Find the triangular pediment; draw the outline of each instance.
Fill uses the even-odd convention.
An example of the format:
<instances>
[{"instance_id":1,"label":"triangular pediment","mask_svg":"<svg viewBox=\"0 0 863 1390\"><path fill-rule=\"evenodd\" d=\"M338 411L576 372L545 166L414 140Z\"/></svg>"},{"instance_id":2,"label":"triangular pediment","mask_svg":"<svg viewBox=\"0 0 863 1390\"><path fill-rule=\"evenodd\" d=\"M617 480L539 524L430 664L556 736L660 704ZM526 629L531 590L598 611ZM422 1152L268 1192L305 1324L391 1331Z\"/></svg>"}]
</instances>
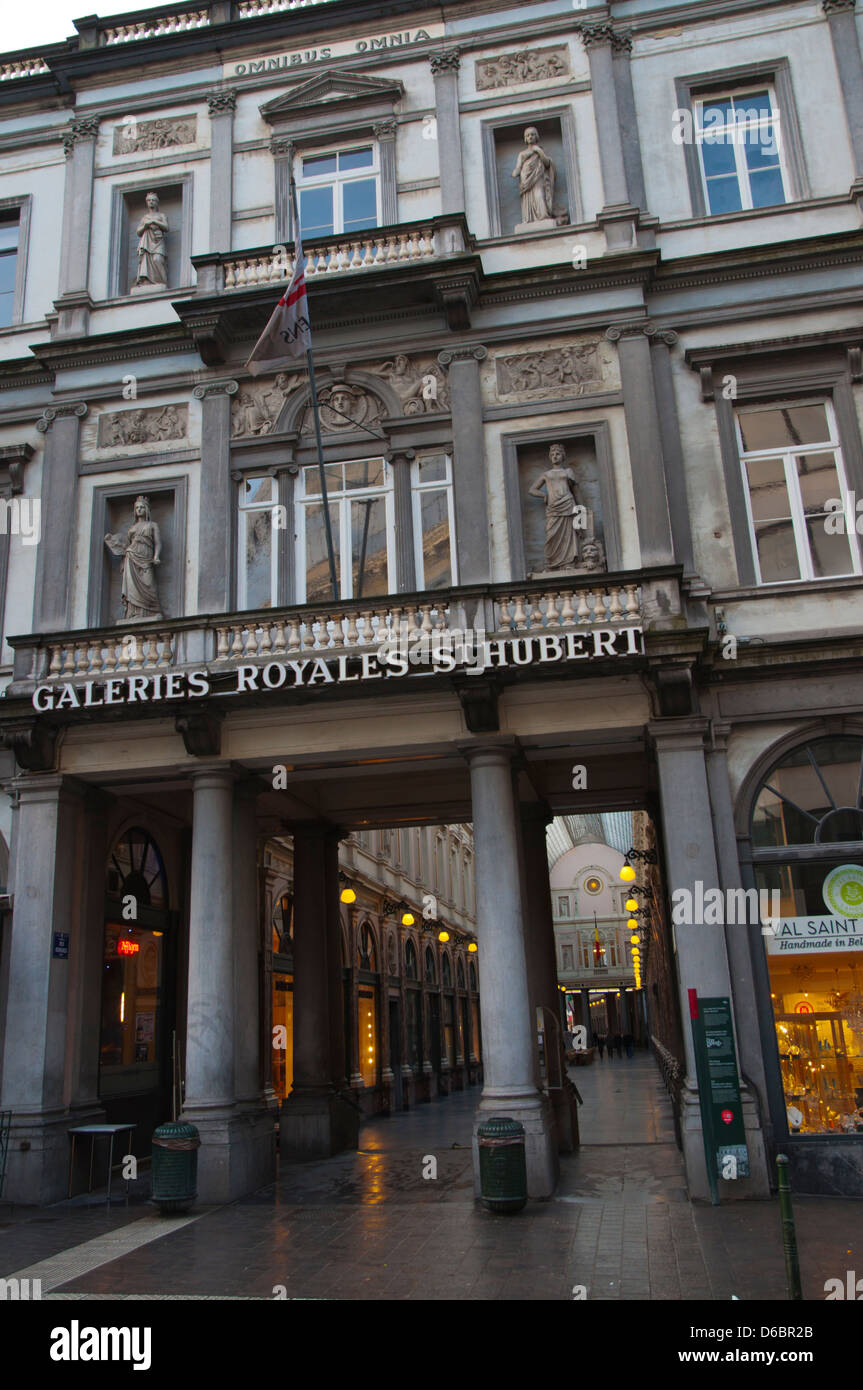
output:
<instances>
[{"instance_id":1,"label":"triangular pediment","mask_svg":"<svg viewBox=\"0 0 863 1390\"><path fill-rule=\"evenodd\" d=\"M313 76L302 82L288 92L262 105L259 110L266 121L274 123L299 113L334 105L361 106L366 103L379 103L383 100L397 101L404 93L403 83L396 79L381 79L347 71L331 70Z\"/></svg>"}]
</instances>

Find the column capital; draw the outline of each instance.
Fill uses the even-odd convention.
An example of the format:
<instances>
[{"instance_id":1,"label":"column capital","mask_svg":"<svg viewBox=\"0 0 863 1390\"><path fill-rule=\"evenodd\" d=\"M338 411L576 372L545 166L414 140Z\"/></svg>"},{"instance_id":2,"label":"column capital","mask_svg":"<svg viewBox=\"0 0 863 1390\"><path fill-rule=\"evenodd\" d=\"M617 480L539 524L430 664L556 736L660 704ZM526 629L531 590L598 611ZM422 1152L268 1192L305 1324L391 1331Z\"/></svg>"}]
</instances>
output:
<instances>
[{"instance_id":1,"label":"column capital","mask_svg":"<svg viewBox=\"0 0 863 1390\"><path fill-rule=\"evenodd\" d=\"M236 394L239 388L238 382L231 379L226 379L202 383L195 387L193 393L195 398L201 400L220 395L232 396Z\"/></svg>"},{"instance_id":2,"label":"column capital","mask_svg":"<svg viewBox=\"0 0 863 1390\"><path fill-rule=\"evenodd\" d=\"M673 330L659 327L648 320L644 319L610 326L605 333L606 339L611 342L617 342L622 338L636 338L642 335L651 340L664 342L669 347L674 346L679 340L679 335Z\"/></svg>"},{"instance_id":3,"label":"column capital","mask_svg":"<svg viewBox=\"0 0 863 1390\"><path fill-rule=\"evenodd\" d=\"M434 77L450 71L456 73L460 66L460 55L461 51L459 47L454 46L445 50L432 54L429 59L432 72Z\"/></svg>"},{"instance_id":4,"label":"column capital","mask_svg":"<svg viewBox=\"0 0 863 1390\"><path fill-rule=\"evenodd\" d=\"M188 770L188 777L195 790L200 786L208 785L212 787L231 788L244 774L244 770L240 769L230 762L214 762L195 767Z\"/></svg>"},{"instance_id":5,"label":"column capital","mask_svg":"<svg viewBox=\"0 0 863 1390\"><path fill-rule=\"evenodd\" d=\"M487 349L481 345L470 345L450 349L446 349L440 352L437 357L438 364L442 367L448 367L454 362L458 362L474 360L480 362L486 359L488 355Z\"/></svg>"},{"instance_id":6,"label":"column capital","mask_svg":"<svg viewBox=\"0 0 863 1390\"><path fill-rule=\"evenodd\" d=\"M830 14L845 11L853 11L855 8L856 0L822 0L822 7L825 14L829 16Z\"/></svg>"},{"instance_id":7,"label":"column capital","mask_svg":"<svg viewBox=\"0 0 863 1390\"><path fill-rule=\"evenodd\" d=\"M511 763L521 756L521 743L515 735L505 734L499 736L465 740L455 740L454 745L469 764L483 760L498 763Z\"/></svg>"},{"instance_id":8,"label":"column capital","mask_svg":"<svg viewBox=\"0 0 863 1390\"><path fill-rule=\"evenodd\" d=\"M631 30L619 29L614 29L611 37L612 53L614 54L623 53L628 54L631 52L633 44L633 38Z\"/></svg>"},{"instance_id":9,"label":"column capital","mask_svg":"<svg viewBox=\"0 0 863 1390\"><path fill-rule=\"evenodd\" d=\"M577 26L586 50L587 49L607 44L612 45L616 36L612 24L607 22L585 23Z\"/></svg>"},{"instance_id":10,"label":"column capital","mask_svg":"<svg viewBox=\"0 0 863 1390\"><path fill-rule=\"evenodd\" d=\"M83 140L95 140L99 132L100 117L96 115L89 115L74 119L71 124L64 129L62 136L64 154L68 157L72 154L76 143Z\"/></svg>"},{"instance_id":11,"label":"column capital","mask_svg":"<svg viewBox=\"0 0 863 1390\"><path fill-rule=\"evenodd\" d=\"M385 141L394 140L396 137L398 123L395 118L391 118L375 123L373 127L373 133L376 139Z\"/></svg>"},{"instance_id":12,"label":"column capital","mask_svg":"<svg viewBox=\"0 0 863 1390\"><path fill-rule=\"evenodd\" d=\"M45 409L36 424L37 431L43 434L48 432L56 419L72 416L83 418L88 414L88 407L86 403L80 401L63 403Z\"/></svg>"},{"instance_id":13,"label":"column capital","mask_svg":"<svg viewBox=\"0 0 863 1390\"><path fill-rule=\"evenodd\" d=\"M270 139L269 144L270 152L277 158L281 158L292 159L297 147L294 141L289 137L273 135Z\"/></svg>"},{"instance_id":14,"label":"column capital","mask_svg":"<svg viewBox=\"0 0 863 1390\"><path fill-rule=\"evenodd\" d=\"M710 723L709 719L703 716L671 716L658 720L650 720L647 725L648 734L652 742L657 746L661 745L666 750L705 750L705 739Z\"/></svg>"},{"instance_id":15,"label":"column capital","mask_svg":"<svg viewBox=\"0 0 863 1390\"><path fill-rule=\"evenodd\" d=\"M211 119L220 115L232 114L235 109L238 92L234 89L226 89L207 93L208 113Z\"/></svg>"}]
</instances>

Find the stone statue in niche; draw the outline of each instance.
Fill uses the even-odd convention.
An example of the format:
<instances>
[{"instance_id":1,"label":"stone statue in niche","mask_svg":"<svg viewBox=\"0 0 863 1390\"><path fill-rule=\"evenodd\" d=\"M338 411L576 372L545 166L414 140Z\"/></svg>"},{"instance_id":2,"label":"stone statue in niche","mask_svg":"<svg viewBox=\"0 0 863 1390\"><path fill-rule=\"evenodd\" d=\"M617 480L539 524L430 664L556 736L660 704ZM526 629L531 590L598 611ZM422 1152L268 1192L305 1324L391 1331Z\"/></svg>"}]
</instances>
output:
<instances>
[{"instance_id":1,"label":"stone statue in niche","mask_svg":"<svg viewBox=\"0 0 863 1390\"><path fill-rule=\"evenodd\" d=\"M545 497L546 511L545 572L565 571L569 572L602 570L606 567L603 546L594 536L593 512L577 500L575 473L567 465L564 445L554 442L549 449L549 466L529 489L529 496L540 498ZM579 566L579 532L584 536Z\"/></svg>"},{"instance_id":2,"label":"stone statue in niche","mask_svg":"<svg viewBox=\"0 0 863 1390\"><path fill-rule=\"evenodd\" d=\"M391 361L383 363L379 371L387 374L391 385L398 397L405 415L416 415L420 413L449 410L449 399L443 372L435 363L423 368L412 362L404 354L399 354Z\"/></svg>"},{"instance_id":3,"label":"stone statue in niche","mask_svg":"<svg viewBox=\"0 0 863 1390\"><path fill-rule=\"evenodd\" d=\"M154 568L161 563L161 539L158 525L150 519L149 499L141 494L134 501L134 520L127 533L106 534L104 542L113 555L121 557L123 562L121 591L123 608L122 622L138 622L162 618Z\"/></svg>"},{"instance_id":4,"label":"stone statue in niche","mask_svg":"<svg viewBox=\"0 0 863 1390\"><path fill-rule=\"evenodd\" d=\"M141 219L136 230L138 241L138 275L132 287L133 291L167 287L167 264L166 241L168 225L165 215L159 211L159 199L157 193L147 193L146 202L147 211Z\"/></svg>"},{"instance_id":5,"label":"stone statue in niche","mask_svg":"<svg viewBox=\"0 0 863 1390\"><path fill-rule=\"evenodd\" d=\"M555 215L553 208L555 181L555 167L552 159L539 145L539 134L536 127L530 126L524 130L525 147L519 154L511 177L518 179L522 210L522 222L516 225L515 232L540 230L550 228L568 221L566 214Z\"/></svg>"}]
</instances>

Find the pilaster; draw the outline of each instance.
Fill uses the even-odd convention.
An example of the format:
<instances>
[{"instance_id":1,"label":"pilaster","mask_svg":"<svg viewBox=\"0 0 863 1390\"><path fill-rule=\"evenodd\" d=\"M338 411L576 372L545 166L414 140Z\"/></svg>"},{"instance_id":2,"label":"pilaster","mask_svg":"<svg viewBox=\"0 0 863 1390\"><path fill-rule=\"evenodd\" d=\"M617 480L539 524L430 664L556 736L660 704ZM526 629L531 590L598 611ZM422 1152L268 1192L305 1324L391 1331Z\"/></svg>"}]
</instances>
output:
<instances>
[{"instance_id":1,"label":"pilaster","mask_svg":"<svg viewBox=\"0 0 863 1390\"><path fill-rule=\"evenodd\" d=\"M618 347L633 489L641 554L641 565L646 566L674 563L674 556L661 429L649 343L656 330L646 319L611 327L604 336Z\"/></svg>"},{"instance_id":2,"label":"pilaster","mask_svg":"<svg viewBox=\"0 0 863 1390\"><path fill-rule=\"evenodd\" d=\"M639 210L634 204L628 185L613 57L613 47L617 35L610 23L586 24L578 26L589 59L594 116L597 134L604 198L604 206L596 218L605 233L607 251L631 251L636 245Z\"/></svg>"},{"instance_id":3,"label":"pilaster","mask_svg":"<svg viewBox=\"0 0 863 1390\"><path fill-rule=\"evenodd\" d=\"M444 350L438 354L438 364L448 370L454 447L453 471L459 584L488 583L491 577L486 462L480 370L480 364L488 355L482 344Z\"/></svg>"},{"instance_id":4,"label":"pilaster","mask_svg":"<svg viewBox=\"0 0 863 1390\"><path fill-rule=\"evenodd\" d=\"M210 93L207 98L210 124L210 230L208 251L213 252L230 252L232 248L233 120L237 94L235 90L226 89Z\"/></svg>"},{"instance_id":5,"label":"pilaster","mask_svg":"<svg viewBox=\"0 0 863 1390\"><path fill-rule=\"evenodd\" d=\"M201 497L206 502L200 507L199 538L198 611L202 613L223 613L231 610L235 568L232 543L232 513L233 491L230 474L231 399L238 392L238 384L234 379L205 382L194 388L194 396L202 402Z\"/></svg>"},{"instance_id":6,"label":"pilaster","mask_svg":"<svg viewBox=\"0 0 863 1390\"><path fill-rule=\"evenodd\" d=\"M94 182L95 146L99 128L99 118L96 114L75 118L63 133L63 143L66 160L59 283L59 297L54 306L58 313L57 321L52 327L52 337L77 337L87 335L92 304L89 293L89 264Z\"/></svg>"},{"instance_id":7,"label":"pilaster","mask_svg":"<svg viewBox=\"0 0 863 1390\"><path fill-rule=\"evenodd\" d=\"M42 471L41 502L43 533L38 547L33 620L34 631L57 631L69 628L71 613L72 546L75 532L72 522L77 515L78 473L80 422L88 413L88 406L82 401L70 401L47 408L37 422L36 429L46 436Z\"/></svg>"},{"instance_id":8,"label":"pilaster","mask_svg":"<svg viewBox=\"0 0 863 1390\"><path fill-rule=\"evenodd\" d=\"M430 63L434 79L436 116L437 145L441 187L441 213L464 212L466 204L459 117L458 74L460 63L459 48L453 47L431 56Z\"/></svg>"}]
</instances>

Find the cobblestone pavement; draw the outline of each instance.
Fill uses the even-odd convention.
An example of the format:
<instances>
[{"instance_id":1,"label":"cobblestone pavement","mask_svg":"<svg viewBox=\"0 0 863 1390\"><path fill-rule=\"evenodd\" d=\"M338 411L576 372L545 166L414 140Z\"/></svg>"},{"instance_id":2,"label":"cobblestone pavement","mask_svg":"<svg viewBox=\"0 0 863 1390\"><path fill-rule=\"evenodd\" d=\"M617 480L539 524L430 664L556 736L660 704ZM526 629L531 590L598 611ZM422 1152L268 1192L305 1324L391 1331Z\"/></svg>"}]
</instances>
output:
<instances>
[{"instance_id":1,"label":"cobblestone pavement","mask_svg":"<svg viewBox=\"0 0 863 1390\"><path fill-rule=\"evenodd\" d=\"M641 1054L572 1070L582 1096L580 1152L563 1158L560 1186L552 1201L531 1203L519 1216L493 1217L474 1201L470 1145L472 1118L480 1094L477 1088L362 1126L359 1152L312 1164L284 1164L279 1182L241 1201L165 1221L137 1194L128 1207L78 1199L37 1213L0 1208L0 1274L43 1279L43 1296L65 1298L242 1298L572 1300L574 1286L583 1286L588 1300L785 1300L784 1265L776 1201L727 1203L717 1209L688 1203L681 1158L674 1141L670 1106L651 1058ZM863 1264L863 1206L850 1200L796 1197L795 1204L805 1298L824 1299L824 1281ZM437 1159L437 1179L423 1179L423 1159L430 1155Z\"/></svg>"}]
</instances>

